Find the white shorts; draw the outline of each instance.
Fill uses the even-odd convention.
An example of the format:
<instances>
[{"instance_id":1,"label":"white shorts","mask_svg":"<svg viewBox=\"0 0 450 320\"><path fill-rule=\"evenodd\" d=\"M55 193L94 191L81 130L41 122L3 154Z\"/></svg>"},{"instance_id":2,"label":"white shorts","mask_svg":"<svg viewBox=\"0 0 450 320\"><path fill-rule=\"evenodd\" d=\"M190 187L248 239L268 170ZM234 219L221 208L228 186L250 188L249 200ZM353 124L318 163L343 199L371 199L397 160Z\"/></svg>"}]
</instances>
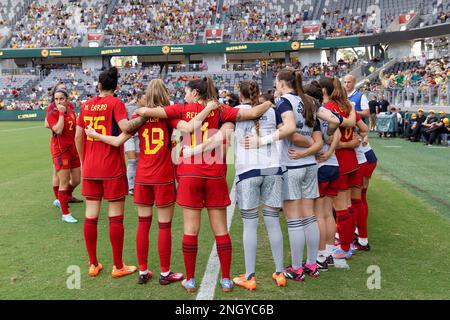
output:
<instances>
[{"instance_id":1,"label":"white shorts","mask_svg":"<svg viewBox=\"0 0 450 320\"><path fill-rule=\"evenodd\" d=\"M248 210L257 208L262 204L274 208L282 208L282 202L281 196L282 190L282 175L272 175L270 176L259 176L245 179L236 183L236 196L238 205L241 210Z\"/></svg>"},{"instance_id":2,"label":"white shorts","mask_svg":"<svg viewBox=\"0 0 450 320\"><path fill-rule=\"evenodd\" d=\"M316 165L295 169L289 169L283 173L283 200L315 199L319 197L318 178L318 166Z\"/></svg>"},{"instance_id":3,"label":"white shorts","mask_svg":"<svg viewBox=\"0 0 450 320\"><path fill-rule=\"evenodd\" d=\"M137 135L135 135L125 142L124 147L124 151L127 152L134 151L137 153L139 153L139 139Z\"/></svg>"}]
</instances>

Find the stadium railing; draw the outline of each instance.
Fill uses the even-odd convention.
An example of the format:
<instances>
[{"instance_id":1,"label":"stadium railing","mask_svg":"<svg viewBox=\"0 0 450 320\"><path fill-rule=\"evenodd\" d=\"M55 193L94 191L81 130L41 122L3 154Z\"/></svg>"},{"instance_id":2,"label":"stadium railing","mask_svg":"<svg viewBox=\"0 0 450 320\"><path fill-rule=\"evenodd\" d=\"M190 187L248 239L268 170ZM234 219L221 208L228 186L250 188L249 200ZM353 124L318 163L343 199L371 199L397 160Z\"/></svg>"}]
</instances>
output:
<instances>
[{"instance_id":1,"label":"stadium railing","mask_svg":"<svg viewBox=\"0 0 450 320\"><path fill-rule=\"evenodd\" d=\"M378 96L383 94L390 103L398 107L402 107L407 109L419 106L430 107L444 107L450 111L450 83L443 85L413 86L388 88L372 91L367 91L366 93L368 97L374 94Z\"/></svg>"}]
</instances>

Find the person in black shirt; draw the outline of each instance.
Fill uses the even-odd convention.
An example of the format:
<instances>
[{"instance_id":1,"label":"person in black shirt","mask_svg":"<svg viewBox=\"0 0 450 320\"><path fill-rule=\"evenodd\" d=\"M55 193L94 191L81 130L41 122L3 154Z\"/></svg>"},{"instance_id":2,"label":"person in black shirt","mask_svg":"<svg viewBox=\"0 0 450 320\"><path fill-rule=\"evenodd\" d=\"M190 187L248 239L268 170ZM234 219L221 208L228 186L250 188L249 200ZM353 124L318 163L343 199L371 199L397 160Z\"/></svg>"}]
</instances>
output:
<instances>
[{"instance_id":1,"label":"person in black shirt","mask_svg":"<svg viewBox=\"0 0 450 320\"><path fill-rule=\"evenodd\" d=\"M426 120L427 119L424 114L424 110L421 108L419 108L418 111L418 115L415 123L411 126L412 133L409 137L409 139L411 142L415 142L419 141L422 127L422 125Z\"/></svg>"},{"instance_id":2,"label":"person in black shirt","mask_svg":"<svg viewBox=\"0 0 450 320\"><path fill-rule=\"evenodd\" d=\"M381 97L379 101L378 100L379 106L379 112L377 113L383 112L387 112L388 110L388 108L390 104L387 100L386 101L384 95L381 95Z\"/></svg>"},{"instance_id":3,"label":"person in black shirt","mask_svg":"<svg viewBox=\"0 0 450 320\"><path fill-rule=\"evenodd\" d=\"M440 118L436 121L431 123L431 126L423 132L424 136L426 140L425 144L429 146L433 145L434 141L435 142L436 138L440 136L440 134L445 133L447 132L447 128L445 127L444 120L446 118L446 114L442 109L439 113Z\"/></svg>"},{"instance_id":4,"label":"person in black shirt","mask_svg":"<svg viewBox=\"0 0 450 320\"><path fill-rule=\"evenodd\" d=\"M379 106L379 101L378 103L377 98L374 94L371 98L373 98L368 102L369 108L369 130L371 131L375 131L376 123L376 118L377 110Z\"/></svg>"},{"instance_id":5,"label":"person in black shirt","mask_svg":"<svg viewBox=\"0 0 450 320\"><path fill-rule=\"evenodd\" d=\"M426 119L422 124L422 126L420 130L420 134L423 135L424 139L427 140L427 131L433 128L435 124L434 123L438 122L438 118L436 117L435 112L434 110L429 110L428 113L428 115ZM420 140L420 136L419 134L419 138Z\"/></svg>"}]
</instances>

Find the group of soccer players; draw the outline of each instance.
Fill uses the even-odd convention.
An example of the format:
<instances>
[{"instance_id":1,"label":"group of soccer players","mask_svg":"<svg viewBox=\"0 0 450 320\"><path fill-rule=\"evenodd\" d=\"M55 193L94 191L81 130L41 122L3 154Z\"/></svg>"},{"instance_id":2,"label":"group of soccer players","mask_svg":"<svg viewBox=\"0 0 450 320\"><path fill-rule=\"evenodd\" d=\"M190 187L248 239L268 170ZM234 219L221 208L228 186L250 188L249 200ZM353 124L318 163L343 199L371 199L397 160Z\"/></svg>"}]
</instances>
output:
<instances>
[{"instance_id":1,"label":"group of soccer players","mask_svg":"<svg viewBox=\"0 0 450 320\"><path fill-rule=\"evenodd\" d=\"M125 197L129 192L123 144L137 136L140 151L136 160L137 165L133 187L134 201L138 209L138 228L136 238L136 249L139 272L138 283L144 285L153 275L148 269L149 233L155 205L158 217L158 250L160 262L160 281L163 285L182 280L182 286L189 292L197 291L195 271L202 208L206 208L215 238L222 272L221 287L227 293L236 285L252 290L256 289L256 269L257 233L260 206L267 230L275 266L272 277L277 286L286 286L286 278L304 282L305 275L316 278L338 259L350 259L356 250L369 250L367 227L368 210L366 196L369 180L376 165L376 158L367 141L367 127L358 115L338 79L324 78L303 87L301 72L286 68L277 74L275 105L270 101L261 102L259 85L251 79L240 83L240 105L234 108L218 103L218 93L211 78L192 80L185 87L185 104L171 104L168 91L161 79L152 80L144 93L135 97L136 109L130 118L123 102L114 95L119 79L118 70L112 67L99 75L98 95L83 104L77 119L64 86L54 88L52 103L47 110L48 127L52 130L51 148L57 184L57 197L65 222L78 222L70 213L68 203L74 188L79 184L81 163L82 193L86 201L84 235L89 261L89 275L95 277L103 268L97 257L97 226L102 198L108 201L109 232L113 255L112 277L121 277L135 273L138 267L125 265L122 259L124 232L123 222ZM227 227L226 209L231 203L226 179L227 167L226 157L232 132L234 136L237 204L243 218L243 239L246 273L233 278L230 274L232 243ZM182 246L186 275L170 270L172 240L171 229L175 202L182 208L184 232ZM281 212L286 216L291 254L291 266L284 267L284 247L280 219ZM181 133L179 155L172 137L174 128ZM307 249L305 264L302 259L305 245ZM356 226L359 234L354 238Z\"/></svg>"}]
</instances>

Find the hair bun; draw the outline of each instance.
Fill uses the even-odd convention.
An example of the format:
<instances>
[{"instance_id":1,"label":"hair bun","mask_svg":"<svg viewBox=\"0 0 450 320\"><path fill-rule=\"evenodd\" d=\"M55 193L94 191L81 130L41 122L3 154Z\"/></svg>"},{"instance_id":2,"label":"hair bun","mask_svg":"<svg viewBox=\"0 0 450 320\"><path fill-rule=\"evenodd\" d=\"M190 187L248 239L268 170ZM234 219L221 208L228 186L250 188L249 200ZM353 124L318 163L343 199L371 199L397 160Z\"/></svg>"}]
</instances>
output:
<instances>
[{"instance_id":1,"label":"hair bun","mask_svg":"<svg viewBox=\"0 0 450 320\"><path fill-rule=\"evenodd\" d=\"M118 69L115 67L111 67L107 72L108 75L114 78L118 77Z\"/></svg>"},{"instance_id":2,"label":"hair bun","mask_svg":"<svg viewBox=\"0 0 450 320\"><path fill-rule=\"evenodd\" d=\"M208 81L208 77L205 76L203 79L203 81L207 82Z\"/></svg>"}]
</instances>

